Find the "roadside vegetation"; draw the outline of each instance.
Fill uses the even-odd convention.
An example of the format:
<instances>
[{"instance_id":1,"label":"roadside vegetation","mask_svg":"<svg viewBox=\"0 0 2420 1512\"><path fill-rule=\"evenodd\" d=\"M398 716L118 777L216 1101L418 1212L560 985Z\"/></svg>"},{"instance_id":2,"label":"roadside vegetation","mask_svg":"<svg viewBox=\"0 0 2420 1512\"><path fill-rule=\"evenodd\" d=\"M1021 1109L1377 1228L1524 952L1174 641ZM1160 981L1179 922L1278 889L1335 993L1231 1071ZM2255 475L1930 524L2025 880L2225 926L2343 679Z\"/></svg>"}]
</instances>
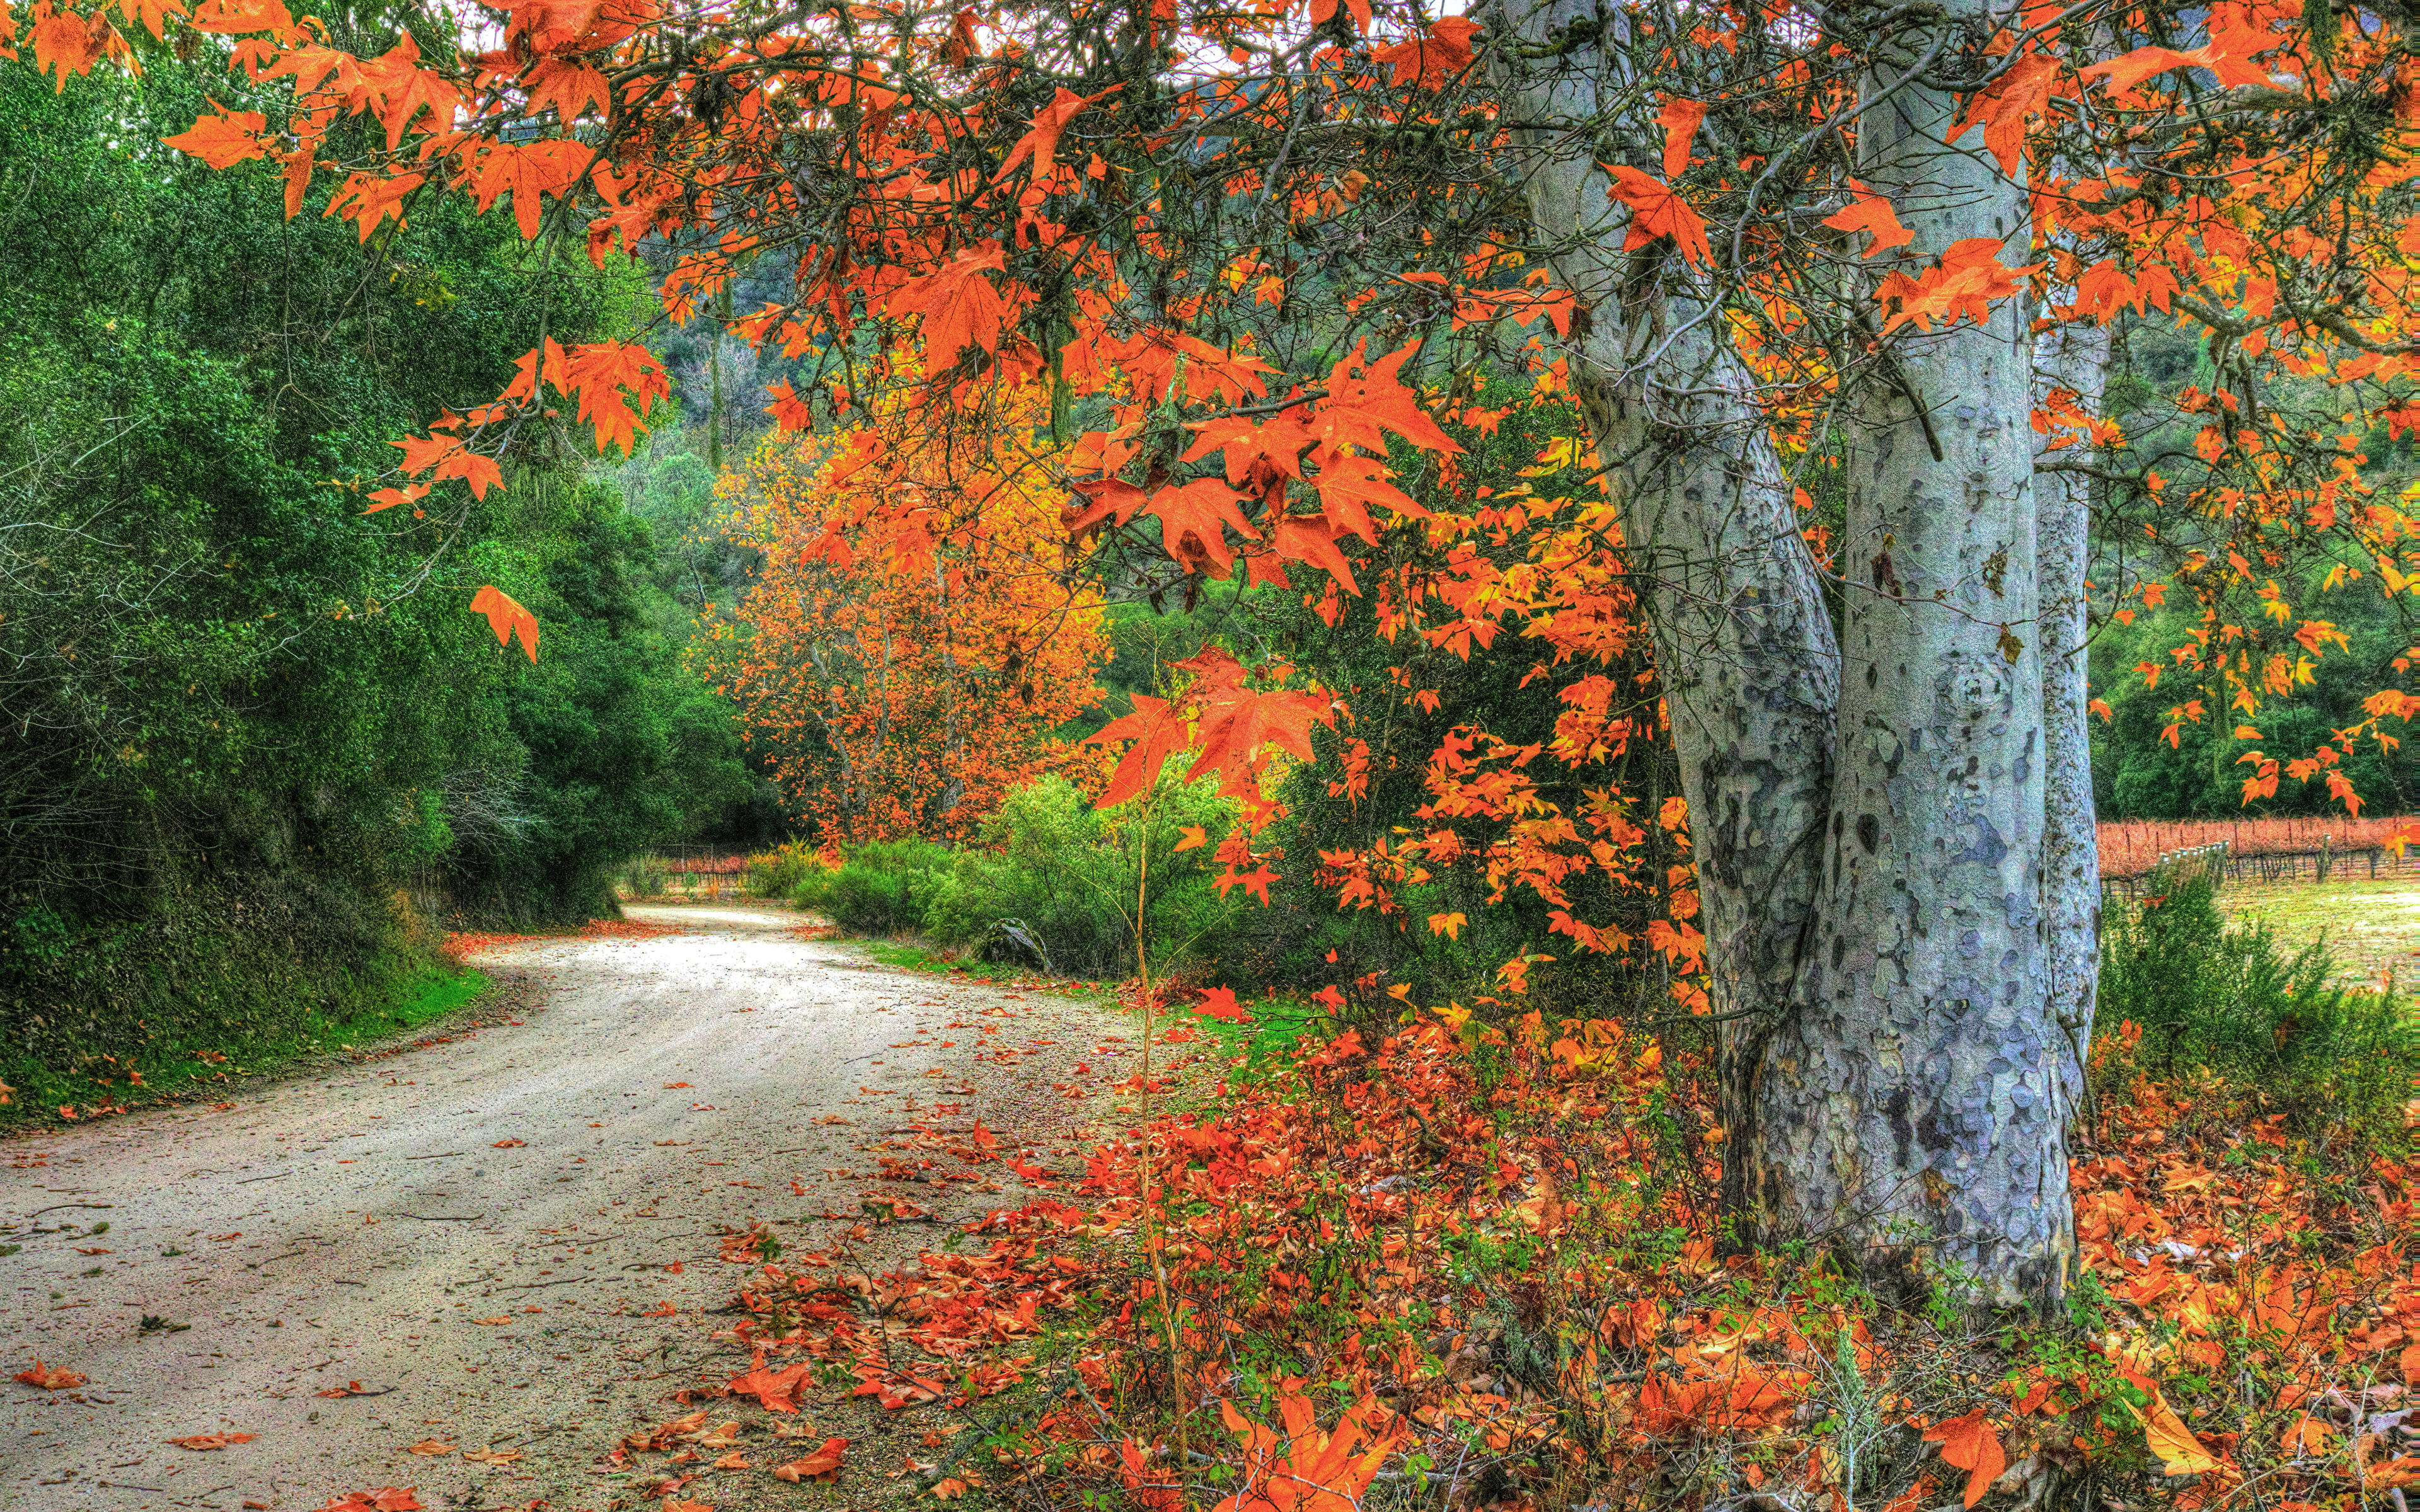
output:
<instances>
[{"instance_id":1,"label":"roadside vegetation","mask_svg":"<svg viewBox=\"0 0 2420 1512\"><path fill-rule=\"evenodd\" d=\"M363 516L396 434L451 395L503 383L543 326L563 336L626 324L644 282L526 253L508 224L451 206L367 239L313 210L284 220L277 180L225 175L158 147L225 85L167 54L139 81L113 70L63 92L20 65L0 69L0 260L9 270L0 320L0 1079L23 1089L18 1106L96 1108L128 1097L132 1072L161 1086L203 1052L254 1066L314 1039L329 1042L427 1001L442 924L576 921L611 909L610 875L631 853L719 820L750 786L727 712L678 662L685 628L651 531L548 429L531 426L500 463L510 486L442 527L401 508ZM481 582L499 582L544 620L547 655L533 664L464 609ZM370 40L383 22L359 20L344 35Z\"/></svg>"},{"instance_id":2,"label":"roadside vegetation","mask_svg":"<svg viewBox=\"0 0 2420 1512\"><path fill-rule=\"evenodd\" d=\"M932 1218L903 1196L800 1244L734 1222L721 1237L735 1295L701 1327L751 1360L686 1386L674 1420L604 1448L664 1512L709 1512L716 1473L768 1496L1150 1512L2379 1509L2420 1489L2420 1270L2413 1257L2420 1031L2375 939L2228 909L2170 842L2257 815L2262 856L2397 847L2420 796L2401 733L2420 706L2403 594L2420 576L2409 289L2410 59L2350 9L2068 9L2014 33L1986 8L1626 8L1620 28L1536 8L1168 7L671 10L512 4L479 20L411 7L297 22L279 6L40 0L0 48L0 1115L56 1127L413 1026L475 998L443 931L604 931L625 899L776 899L894 964L1117 995L1143 1035L1101 1141L1048 1150L935 1117L875 1133L882 1180L981 1180L1003 1203L902 1266L869 1259L870 1226ZM960 1422L752 1464L699 1398L792 1413L804 1383ZM930 1048L1010 1059L1001 1023ZM2094 869L2094 814L2133 825ZM394 1488L333 1505L420 1506Z\"/></svg>"}]
</instances>

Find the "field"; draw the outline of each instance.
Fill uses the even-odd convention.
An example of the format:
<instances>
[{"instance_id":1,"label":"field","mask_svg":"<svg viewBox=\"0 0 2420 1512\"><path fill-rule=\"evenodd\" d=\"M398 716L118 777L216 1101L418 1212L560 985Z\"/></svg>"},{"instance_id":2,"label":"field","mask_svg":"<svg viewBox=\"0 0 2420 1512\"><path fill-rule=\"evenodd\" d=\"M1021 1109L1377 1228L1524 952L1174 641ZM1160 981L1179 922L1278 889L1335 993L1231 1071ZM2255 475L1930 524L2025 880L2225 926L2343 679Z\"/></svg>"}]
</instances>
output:
<instances>
[{"instance_id":1,"label":"field","mask_svg":"<svg viewBox=\"0 0 2420 1512\"><path fill-rule=\"evenodd\" d=\"M2409 857L2397 858L2389 844L2395 835L2420 827L2420 816L2382 815L2355 819L2340 815L2303 817L2261 817L2219 820L2110 821L2099 825L2101 873L2104 879L2135 879L2147 875L2160 856L2182 850L2226 842L2231 860L2251 865L2230 868L2231 879L2255 872L2265 880L2278 880L2296 872L2314 872L2316 858L2324 854L2335 859L2351 853L2377 853L2377 870L2407 866L2420 875L2420 846L2414 846ZM2366 875L2372 869L2366 854L2361 863Z\"/></svg>"},{"instance_id":2,"label":"field","mask_svg":"<svg viewBox=\"0 0 2420 1512\"><path fill-rule=\"evenodd\" d=\"M2420 976L2420 875L2382 875L2375 881L2361 876L2318 885L2309 881L2273 883L2227 881L2218 891L2218 903L2232 920L2268 924L2283 945L2295 949L2324 933L2342 981L2368 984L2383 982L2391 974L2401 986Z\"/></svg>"}]
</instances>

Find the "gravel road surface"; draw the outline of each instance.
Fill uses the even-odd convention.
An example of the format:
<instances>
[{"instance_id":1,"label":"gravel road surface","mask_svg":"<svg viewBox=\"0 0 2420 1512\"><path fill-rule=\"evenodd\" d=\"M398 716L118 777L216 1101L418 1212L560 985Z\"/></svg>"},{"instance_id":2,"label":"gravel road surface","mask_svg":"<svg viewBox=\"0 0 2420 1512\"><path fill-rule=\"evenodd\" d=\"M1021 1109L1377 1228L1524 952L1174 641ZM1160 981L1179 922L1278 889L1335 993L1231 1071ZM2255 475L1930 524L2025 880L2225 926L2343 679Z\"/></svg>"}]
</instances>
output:
<instances>
[{"instance_id":1,"label":"gravel road surface","mask_svg":"<svg viewBox=\"0 0 2420 1512\"><path fill-rule=\"evenodd\" d=\"M733 1288L716 1236L756 1216L812 1244L876 1193L861 1146L894 1125L984 1123L1009 1135L1062 1129L1082 1105L1070 1065L1117 1052L1132 1023L1085 1000L892 971L848 946L802 936L786 912L696 907L632 908L632 919L680 931L644 938L554 938L500 944L473 961L499 980L501 992L450 1022L316 1071L239 1086L230 1107L172 1107L0 1144L0 1510L121 1512L165 1507L314 1509L341 1490L408 1485L429 1508L631 1505L643 1487L599 1473L598 1457L633 1426L671 1416L664 1396L731 1352L709 1337ZM1017 1199L991 1168L918 1189L915 1200L950 1219ZM799 1492L733 1472L686 1491L715 1506L778 1505ZM38 1358L89 1378L79 1390L45 1392L4 1379ZM200 1451L166 1441L223 1432L253 1439ZM988 1009L989 1041L962 1028Z\"/></svg>"}]
</instances>

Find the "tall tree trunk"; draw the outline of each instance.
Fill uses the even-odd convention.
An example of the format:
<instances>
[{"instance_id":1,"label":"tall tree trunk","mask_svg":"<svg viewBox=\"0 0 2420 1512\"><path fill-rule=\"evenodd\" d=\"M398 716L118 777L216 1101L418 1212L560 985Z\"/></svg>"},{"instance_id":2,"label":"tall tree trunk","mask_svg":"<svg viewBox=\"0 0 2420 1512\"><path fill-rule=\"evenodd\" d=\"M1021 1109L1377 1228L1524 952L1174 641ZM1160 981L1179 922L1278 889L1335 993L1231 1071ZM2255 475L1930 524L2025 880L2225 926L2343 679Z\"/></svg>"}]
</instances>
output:
<instances>
[{"instance_id":1,"label":"tall tree trunk","mask_svg":"<svg viewBox=\"0 0 2420 1512\"><path fill-rule=\"evenodd\" d=\"M1688 807L1718 1044L1726 1211L1746 1214L1750 1151L1761 1143L1753 1088L1767 1036L1787 1011L1817 891L1838 688L1838 650L1821 579L1802 535L1792 492L1703 270L1685 269L1665 241L1636 255L1621 252L1630 218L1596 161L1595 130L1620 90L1620 38L1604 46L1528 64L1504 46L1490 50L1510 120L1538 123L1514 129L1515 152L1539 244L1555 273L1587 309L1568 363L1621 517L1631 569L1644 600ZM1542 43L1601 15L1592 0L1560 0L1530 8L1512 0L1484 17L1497 33Z\"/></svg>"},{"instance_id":2,"label":"tall tree trunk","mask_svg":"<svg viewBox=\"0 0 2420 1512\"><path fill-rule=\"evenodd\" d=\"M1973 1304L2050 1304L2063 1291L2075 1254L2060 1078L2067 1044L2053 1014L2043 884L2047 755L2030 412L2029 301L2020 294L1994 303L1989 322L1904 329L1864 376L1850 408L1841 702L1823 889L1796 1011L1777 1030L1761 1078L1756 1190L1782 1232L1823 1236L1871 1275L1965 1276ZM1903 256L1931 259L1967 238L1998 239L2006 262L2030 250L2025 189L1975 143L1945 144L1961 99L1900 76L1917 66L1915 51L1877 62L1857 139L1862 175L1917 236ZM1990 32L1984 6L1961 0L1938 24Z\"/></svg>"},{"instance_id":3,"label":"tall tree trunk","mask_svg":"<svg viewBox=\"0 0 2420 1512\"><path fill-rule=\"evenodd\" d=\"M2048 1304L2061 1294L2074 1257L2061 1089L2065 1040L2054 1020L2044 896L2046 731L2024 300L2003 300L1989 322L1909 334L1849 398L1846 625L1838 643L1746 370L1728 345L1712 279L1658 244L1622 254L1628 218L1595 162L1606 134L1637 141L1642 163L1661 133L1612 115L1627 69L1619 22L1581 46L1603 15L1590 0L1496 0L1476 16L1497 39L1489 54L1542 255L1589 311L1571 363L1642 579L1691 815L1722 1048L1727 1207L1746 1239L1816 1239L1872 1274L1948 1269L1971 1280L1973 1303ZM1978 149L1943 144L1960 100L1892 72L1859 127L1863 176L1893 200L1926 257L1978 235L2027 249L2026 193ZM1964 0L1942 25L1979 25L1982 7Z\"/></svg>"},{"instance_id":4,"label":"tall tree trunk","mask_svg":"<svg viewBox=\"0 0 2420 1512\"><path fill-rule=\"evenodd\" d=\"M2086 581L2089 558L2090 479L2081 471L2056 470L2058 464L2087 464L2094 449L2080 442L2042 455L2054 470L2037 471L2045 738L2047 764L2044 892L2050 948L2051 1011L2064 1040L2059 1079L2062 1111L2071 1119L2086 1104L2085 1071L2097 1005L2101 890L2087 725ZM2104 326L2058 325L2037 340L2034 380L2044 394L2060 388L2071 391L2082 412L2098 419L2102 411L2112 339Z\"/></svg>"}]
</instances>

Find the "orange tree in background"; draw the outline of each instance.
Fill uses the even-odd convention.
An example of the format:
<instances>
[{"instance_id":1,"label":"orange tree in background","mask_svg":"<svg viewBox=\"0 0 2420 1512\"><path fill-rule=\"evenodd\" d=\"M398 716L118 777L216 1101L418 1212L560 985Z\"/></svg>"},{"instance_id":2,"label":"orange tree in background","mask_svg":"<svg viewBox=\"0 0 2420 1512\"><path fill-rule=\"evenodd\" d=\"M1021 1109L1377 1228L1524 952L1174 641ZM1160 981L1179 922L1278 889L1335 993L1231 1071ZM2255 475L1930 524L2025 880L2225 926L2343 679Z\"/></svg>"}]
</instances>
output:
<instances>
[{"instance_id":1,"label":"orange tree in background","mask_svg":"<svg viewBox=\"0 0 2420 1512\"><path fill-rule=\"evenodd\" d=\"M1057 570L1063 554L1047 455L1015 417L923 410L911 426L896 400L882 400L877 419L822 442L776 431L721 486L767 565L732 614L716 625L704 657L771 763L774 779L818 839L847 844L911 836L961 840L1061 748L1052 733L1097 696L1092 675L1107 656L1099 594Z\"/></svg>"},{"instance_id":2,"label":"orange tree in background","mask_svg":"<svg viewBox=\"0 0 2420 1512\"><path fill-rule=\"evenodd\" d=\"M667 246L666 315L684 322L715 306L743 262L778 255L797 276L782 298L731 316L732 333L813 361L772 409L793 430L872 416L904 435L949 435L1005 384L1046 392L1084 565L1104 586L1165 597L1207 576L1364 594L1395 532L1437 531L1450 556L1388 623L1459 652L1534 640L1559 679L1637 606L1681 772L1709 1017L1719 1026L1726 1199L1748 1235L1819 1240L1874 1273L1947 1261L1985 1303L2055 1304L2077 1265L2064 1134L2091 1033L2094 908L2082 669L2088 588L2144 598L2174 571L2210 609L2186 656L2242 725L2340 640L2307 601L2305 563L2327 552L2392 595L2420 583L2413 521L2363 480L2368 422L2420 413L2420 312L2409 296L2416 78L2402 22L2372 10L2267 0L2167 6L1486 0L1460 17L1366 0L780 4L521 0L495 11L489 48L348 53L275 0L35 0L31 62L68 80L174 24L228 50L230 103L169 142L223 167L254 160L367 238L428 196L458 192L594 255ZM370 495L378 508L495 486L493 455L560 394L607 440L628 440L665 380L637 346L546 342L503 396L471 395L403 446L407 481ZM1135 727L1138 785L1180 748L1249 783L1272 741L1296 748L1377 712L1291 687L1276 667L1218 666ZM1532 513L1457 484L1461 448L1435 423L1497 375L1576 399L1577 424L1549 450L1605 495ZM1439 799L1529 822L1567 856L1621 865L1621 801L1538 789L1517 750ZM2112 322L2157 316L2206 344L2209 369L2154 397L2138 446L2100 398ZM919 563L1022 532L886 485L830 537L873 529L885 563ZM2140 516L2135 546L2093 563L2086 506ZM1300 861L1254 854L1248 829L1222 856L1239 880ZM2330 771L2334 747L2279 758L2291 777ZM2405 717L2413 702L2383 688L2375 718Z\"/></svg>"}]
</instances>

